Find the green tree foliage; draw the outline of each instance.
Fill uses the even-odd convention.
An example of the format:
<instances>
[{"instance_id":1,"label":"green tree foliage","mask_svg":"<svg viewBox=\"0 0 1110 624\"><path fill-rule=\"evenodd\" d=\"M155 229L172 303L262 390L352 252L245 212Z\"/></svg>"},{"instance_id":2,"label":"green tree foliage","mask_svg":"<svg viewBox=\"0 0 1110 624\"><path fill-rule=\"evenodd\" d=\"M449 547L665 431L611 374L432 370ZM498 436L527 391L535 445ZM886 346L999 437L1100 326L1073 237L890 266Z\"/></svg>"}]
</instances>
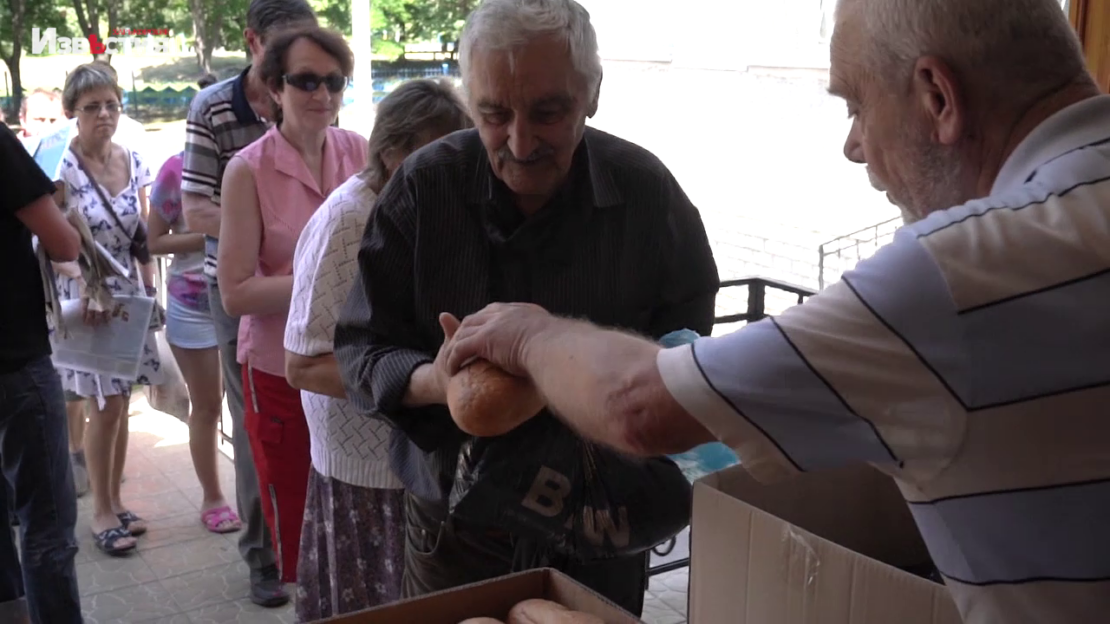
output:
<instances>
[{"instance_id":1,"label":"green tree foliage","mask_svg":"<svg viewBox=\"0 0 1110 624\"><path fill-rule=\"evenodd\" d=\"M15 91L20 91L19 60L30 50L31 27L56 28L58 36L87 36L93 32L102 38L112 35L113 29L167 28L184 35L195 50L198 69L205 72L211 71L212 52L221 48L232 52L245 51L244 31L249 0L0 0L0 58L7 66ZM375 54L395 59L404 54L405 45L428 42L457 42L464 20L480 0L371 0L372 46ZM322 24L351 36L352 32L350 0L309 0ZM18 107L18 96L10 106Z\"/></svg>"},{"instance_id":2,"label":"green tree foliage","mask_svg":"<svg viewBox=\"0 0 1110 624\"><path fill-rule=\"evenodd\" d=\"M403 54L405 45L430 41L447 42L457 41L466 17L477 4L477 0L373 0L371 13L372 43L375 54L395 58Z\"/></svg>"},{"instance_id":3,"label":"green tree foliage","mask_svg":"<svg viewBox=\"0 0 1110 624\"><path fill-rule=\"evenodd\" d=\"M42 0L0 0L0 56L7 68L12 84L0 86L0 93L9 88L12 89L7 115L11 121L17 114L22 98L22 82L20 74L20 61L26 50L30 49L32 28L57 28L59 37L70 34L67 25L67 11L63 8Z\"/></svg>"},{"instance_id":4,"label":"green tree foliage","mask_svg":"<svg viewBox=\"0 0 1110 624\"><path fill-rule=\"evenodd\" d=\"M350 2L363 0L310 0L310 3L317 15L319 22L324 26L338 31L349 37L352 33Z\"/></svg>"}]
</instances>

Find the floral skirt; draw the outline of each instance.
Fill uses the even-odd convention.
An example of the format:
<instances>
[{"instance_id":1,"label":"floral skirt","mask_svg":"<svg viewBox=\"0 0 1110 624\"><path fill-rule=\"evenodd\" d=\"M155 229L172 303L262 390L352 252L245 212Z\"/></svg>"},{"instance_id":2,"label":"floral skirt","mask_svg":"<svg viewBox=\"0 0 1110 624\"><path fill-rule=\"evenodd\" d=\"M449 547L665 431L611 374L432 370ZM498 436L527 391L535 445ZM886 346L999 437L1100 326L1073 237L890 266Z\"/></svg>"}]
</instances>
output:
<instances>
[{"instance_id":1,"label":"floral skirt","mask_svg":"<svg viewBox=\"0 0 1110 624\"><path fill-rule=\"evenodd\" d=\"M298 622L311 622L400 600L404 563L405 529L404 492L400 489L373 489L356 486L322 476L313 467L310 474L297 574L296 618Z\"/></svg>"}]
</instances>

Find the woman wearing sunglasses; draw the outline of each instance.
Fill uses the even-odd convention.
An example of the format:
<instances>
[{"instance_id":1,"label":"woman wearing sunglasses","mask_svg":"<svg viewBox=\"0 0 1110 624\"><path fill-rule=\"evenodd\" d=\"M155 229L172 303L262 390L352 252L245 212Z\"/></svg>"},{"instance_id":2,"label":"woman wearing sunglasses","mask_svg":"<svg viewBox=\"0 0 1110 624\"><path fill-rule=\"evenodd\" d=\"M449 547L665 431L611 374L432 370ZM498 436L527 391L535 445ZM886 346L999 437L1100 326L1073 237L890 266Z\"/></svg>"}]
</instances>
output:
<instances>
[{"instance_id":1,"label":"woman wearing sunglasses","mask_svg":"<svg viewBox=\"0 0 1110 624\"><path fill-rule=\"evenodd\" d=\"M369 144L369 162L365 171L351 178L332 194L307 224L296 248L294 293L285 335L286 369L290 383L300 388L311 432L312 464L299 565L296 621L315 621L399 600L404 568L405 514L403 491L388 462L389 425L358 411L346 398L333 350L336 320L358 275L357 252L377 196L408 154L448 133L473 126L464 104L449 83L413 79L398 86L378 104Z\"/></svg>"},{"instance_id":2,"label":"woman wearing sunglasses","mask_svg":"<svg viewBox=\"0 0 1110 624\"><path fill-rule=\"evenodd\" d=\"M309 219L332 191L367 165L367 141L355 133L332 127L342 102L343 93L353 69L353 54L343 38L330 30L309 26L283 32L268 43L259 69L274 102L274 125L265 135L233 157L224 172L218 274L224 307L229 314L241 317L237 359L242 365L246 426L264 500L263 513L272 533L284 582L295 582L310 464L310 437L299 394L285 379L284 333L293 290L293 261L296 242Z\"/></svg>"}]
</instances>

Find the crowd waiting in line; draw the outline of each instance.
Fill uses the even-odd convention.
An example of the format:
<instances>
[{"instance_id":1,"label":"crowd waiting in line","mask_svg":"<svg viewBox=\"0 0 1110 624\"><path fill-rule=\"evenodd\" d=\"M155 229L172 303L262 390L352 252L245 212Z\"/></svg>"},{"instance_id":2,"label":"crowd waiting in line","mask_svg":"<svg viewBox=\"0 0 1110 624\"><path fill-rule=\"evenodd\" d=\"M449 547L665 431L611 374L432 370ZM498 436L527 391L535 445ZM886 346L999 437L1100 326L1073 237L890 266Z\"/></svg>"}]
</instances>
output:
<instances>
[{"instance_id":1,"label":"crowd waiting in line","mask_svg":"<svg viewBox=\"0 0 1110 624\"><path fill-rule=\"evenodd\" d=\"M77 494L90 491L95 547L112 556L134 553L149 525L121 498L132 388L163 380L155 333L163 328L190 395L190 450L203 494L198 521L214 533L237 532L255 604L274 608L290 601L285 584L295 583L297 620L312 621L534 567L555 566L633 613L642 613L648 552L596 560L568 557L534 537L452 516L447 505L464 438L446 407L448 379L477 357L528 381L548 407L533 418L557 419L580 436L630 456L658 457L719 439L735 449L750 472L764 480L851 463L871 463L898 481L956 603L969 623L1090 622L1109 611L1110 423L1104 414L1110 329L1100 312L1110 294L1110 101L1088 75L1077 40L1055 0L840 1L832 45L831 93L846 100L853 125L843 150L902 211L907 224L889 246L803 305L730 334L663 351L655 341L679 329L711 334L719 275L699 213L664 164L643 148L585 125L598 109L603 73L589 14L573 0L484 0L466 21L459 52L466 98L444 82L405 82L379 103L369 139L334 126L355 59L343 36L321 27L306 0L251 0L244 37L255 62L233 78L204 86L189 108L184 149L153 172L135 135L126 135L121 90L111 65L94 61L70 71L60 92L36 91L23 102L21 130L31 136L65 117L77 125L57 181L44 176L13 133L0 128L0 244L9 303L0 309L0 446L8 510L22 527L22 568L13 543L0 538L0 619L22 613L34 622L81 622L74 558ZM137 380L123 380L53 366L46 302L81 301L88 326L112 323L89 292L156 296L152 257L170 255L165 313L151 325ZM216 424L225 398L232 418L237 500L225 501L217 474ZM95 243L128 272L93 283L77 255ZM43 270L54 275L50 298L43 293Z\"/></svg>"}]
</instances>

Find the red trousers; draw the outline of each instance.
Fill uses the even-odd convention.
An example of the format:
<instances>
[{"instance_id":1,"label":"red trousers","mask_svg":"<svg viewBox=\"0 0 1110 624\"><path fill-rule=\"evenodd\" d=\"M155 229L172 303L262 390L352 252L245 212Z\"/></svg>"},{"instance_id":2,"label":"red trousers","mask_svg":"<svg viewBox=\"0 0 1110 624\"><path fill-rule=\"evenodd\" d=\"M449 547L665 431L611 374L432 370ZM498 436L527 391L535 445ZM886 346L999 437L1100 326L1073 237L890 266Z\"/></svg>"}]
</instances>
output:
<instances>
[{"instance_id":1,"label":"red trousers","mask_svg":"<svg viewBox=\"0 0 1110 624\"><path fill-rule=\"evenodd\" d=\"M253 454L261 491L263 514L272 535L283 582L295 582L311 462L309 431L298 390L291 387L284 378L261 372L247 365L242 367L245 410L245 426Z\"/></svg>"}]
</instances>

